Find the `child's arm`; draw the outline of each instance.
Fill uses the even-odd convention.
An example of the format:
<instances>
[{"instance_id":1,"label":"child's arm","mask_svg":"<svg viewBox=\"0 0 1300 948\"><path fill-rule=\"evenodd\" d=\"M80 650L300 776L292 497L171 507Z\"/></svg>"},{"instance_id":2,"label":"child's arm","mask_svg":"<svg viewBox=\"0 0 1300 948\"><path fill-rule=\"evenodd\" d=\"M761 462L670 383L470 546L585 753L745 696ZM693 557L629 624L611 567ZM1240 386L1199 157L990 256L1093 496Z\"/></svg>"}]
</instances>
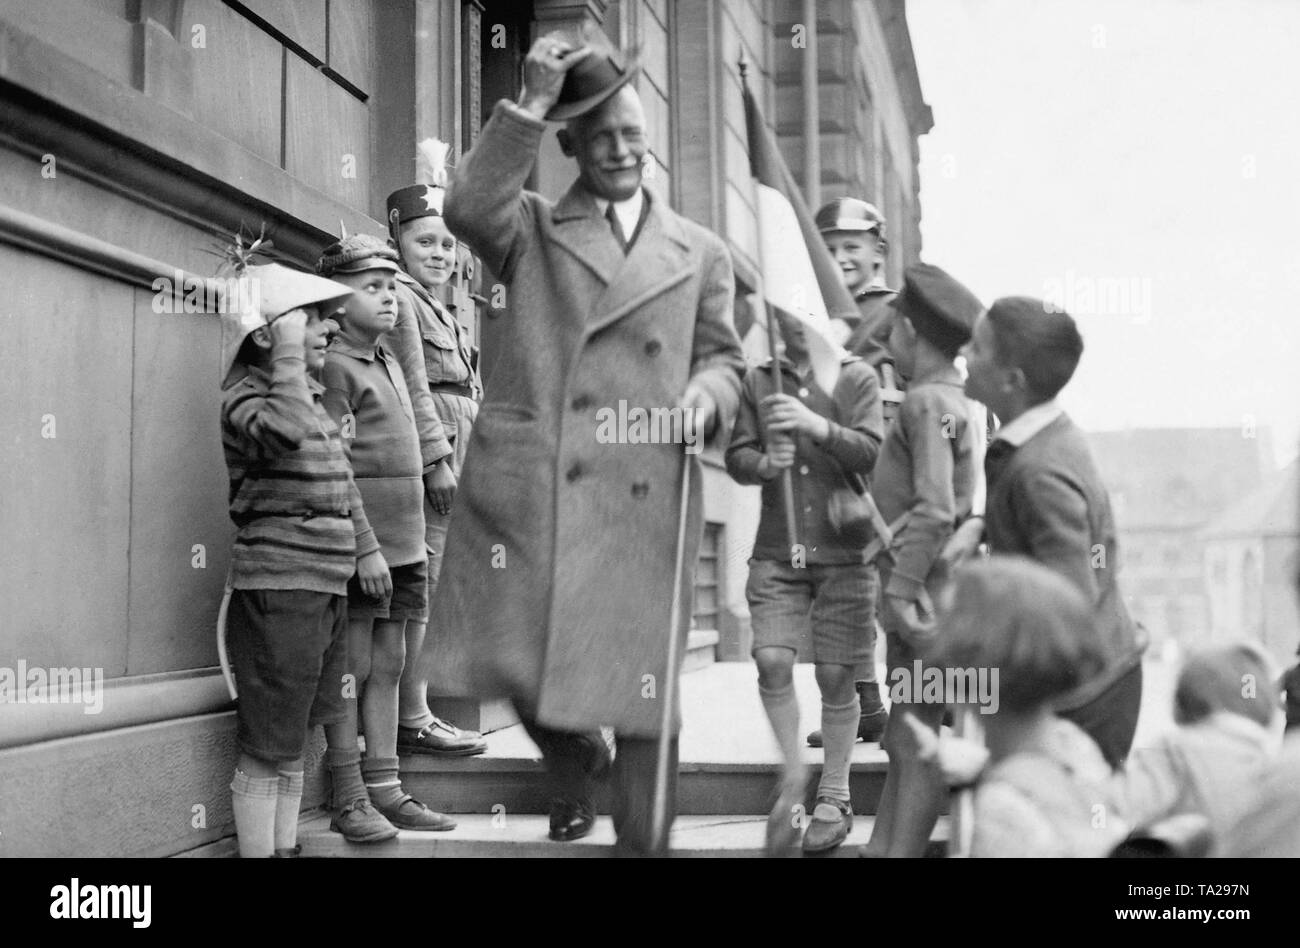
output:
<instances>
[{"instance_id":1,"label":"child's arm","mask_svg":"<svg viewBox=\"0 0 1300 948\"><path fill-rule=\"evenodd\" d=\"M1099 594L1096 569L1113 568L1113 564L1093 561L1098 551L1093 549L1087 500L1081 490L1062 473L1044 470L1022 485L1022 503L1017 505L1017 516L1032 558L1069 579L1085 594L1090 604L1096 604Z\"/></svg>"},{"instance_id":2,"label":"child's arm","mask_svg":"<svg viewBox=\"0 0 1300 948\"><path fill-rule=\"evenodd\" d=\"M728 473L738 484L757 484L776 477L780 468L773 465L766 452L761 423L758 415L754 373L765 371L761 368L752 368L744 383L732 435L725 456L725 462Z\"/></svg>"},{"instance_id":3,"label":"child's arm","mask_svg":"<svg viewBox=\"0 0 1300 948\"><path fill-rule=\"evenodd\" d=\"M909 516L903 528L895 535L892 547L896 562L884 593L904 602L916 602L937 558L952 534L956 514L954 445L965 433L952 412L922 387L904 399L896 424L902 425L912 462L912 503Z\"/></svg>"},{"instance_id":4,"label":"child's arm","mask_svg":"<svg viewBox=\"0 0 1300 948\"><path fill-rule=\"evenodd\" d=\"M1139 828L1174 814L1182 795L1181 788L1187 781L1187 775L1173 741L1167 738L1154 746L1134 749L1127 758L1123 769L1114 773L1109 782L1113 803L1122 818L1133 827Z\"/></svg>"},{"instance_id":5,"label":"child's arm","mask_svg":"<svg viewBox=\"0 0 1300 948\"><path fill-rule=\"evenodd\" d=\"M391 594L391 580L387 565L382 556L379 543L365 513L360 491L354 476L349 481L351 516L354 524L358 577L364 591L369 595ZM341 366L328 355L322 371L322 382L326 389L321 399L329 415L339 427L344 452L350 468L352 467L352 448L357 422L351 383Z\"/></svg>"},{"instance_id":6,"label":"child's arm","mask_svg":"<svg viewBox=\"0 0 1300 948\"><path fill-rule=\"evenodd\" d=\"M271 381L269 389L263 394L250 385L238 385L229 392L225 408L228 425L255 455L264 458L278 457L297 449L316 425L312 396L307 383L304 348L306 313L298 310L284 314L269 325L272 344L270 359Z\"/></svg>"},{"instance_id":7,"label":"child's arm","mask_svg":"<svg viewBox=\"0 0 1300 948\"><path fill-rule=\"evenodd\" d=\"M771 430L793 434L797 432L807 435L816 448L832 456L847 471L869 475L874 468L883 438L883 417L878 376L870 366L861 362L853 362L844 367L835 391L835 399L845 422L839 423L814 411L797 398L790 395L773 395L763 400Z\"/></svg>"},{"instance_id":8,"label":"child's arm","mask_svg":"<svg viewBox=\"0 0 1300 948\"><path fill-rule=\"evenodd\" d=\"M433 492L429 490L431 473L442 459L450 458L453 452L446 429L437 413L429 388L421 330L412 299L412 291L399 281L397 292L397 318L395 327L387 334L386 341L401 368L411 400L421 447L421 452L426 488L433 502ZM451 498L447 497L445 503L450 504ZM451 486L454 492L454 477Z\"/></svg>"}]
</instances>

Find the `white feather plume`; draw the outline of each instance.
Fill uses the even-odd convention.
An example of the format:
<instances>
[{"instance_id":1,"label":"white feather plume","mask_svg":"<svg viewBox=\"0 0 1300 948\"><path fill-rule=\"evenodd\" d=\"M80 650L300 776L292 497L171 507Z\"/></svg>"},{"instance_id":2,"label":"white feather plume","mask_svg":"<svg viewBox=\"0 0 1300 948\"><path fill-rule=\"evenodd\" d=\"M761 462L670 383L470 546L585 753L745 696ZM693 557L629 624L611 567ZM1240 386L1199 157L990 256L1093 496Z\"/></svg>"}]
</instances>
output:
<instances>
[{"instance_id":1,"label":"white feather plume","mask_svg":"<svg viewBox=\"0 0 1300 948\"><path fill-rule=\"evenodd\" d=\"M417 145L416 168L416 183L436 187L447 187L447 158L450 151L450 145L435 138L429 138L422 141Z\"/></svg>"}]
</instances>

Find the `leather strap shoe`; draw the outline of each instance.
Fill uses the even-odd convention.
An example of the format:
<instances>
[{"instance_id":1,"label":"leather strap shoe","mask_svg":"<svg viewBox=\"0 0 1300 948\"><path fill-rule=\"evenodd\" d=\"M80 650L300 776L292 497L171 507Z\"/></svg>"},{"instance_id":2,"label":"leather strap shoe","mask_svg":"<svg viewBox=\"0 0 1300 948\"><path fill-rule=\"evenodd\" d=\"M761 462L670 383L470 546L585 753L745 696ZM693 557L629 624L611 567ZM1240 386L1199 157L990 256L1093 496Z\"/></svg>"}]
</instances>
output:
<instances>
[{"instance_id":1,"label":"leather strap shoe","mask_svg":"<svg viewBox=\"0 0 1300 948\"><path fill-rule=\"evenodd\" d=\"M397 749L399 754L420 754L447 757L475 756L486 752L487 743L478 732L462 730L436 717L433 723L421 729L398 727Z\"/></svg>"}]
</instances>

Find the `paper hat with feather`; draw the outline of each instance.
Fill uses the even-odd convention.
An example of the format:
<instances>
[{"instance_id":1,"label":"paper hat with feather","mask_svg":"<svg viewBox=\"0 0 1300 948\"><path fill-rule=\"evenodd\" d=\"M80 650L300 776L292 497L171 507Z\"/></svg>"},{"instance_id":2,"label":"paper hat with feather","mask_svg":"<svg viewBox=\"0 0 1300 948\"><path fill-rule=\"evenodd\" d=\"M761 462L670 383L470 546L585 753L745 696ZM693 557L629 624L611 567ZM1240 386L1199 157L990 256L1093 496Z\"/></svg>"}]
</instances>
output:
<instances>
[{"instance_id":1,"label":"paper hat with feather","mask_svg":"<svg viewBox=\"0 0 1300 948\"><path fill-rule=\"evenodd\" d=\"M448 174L447 160L451 145L434 138L422 140L417 146L415 184L398 189L389 195L387 201L387 216L391 235L396 239L400 225L408 221L424 217L441 217L446 190Z\"/></svg>"},{"instance_id":2,"label":"paper hat with feather","mask_svg":"<svg viewBox=\"0 0 1300 948\"><path fill-rule=\"evenodd\" d=\"M300 308L319 304L330 313L353 293L350 287L340 283L292 269L279 263L252 264L270 243L260 239L244 246L242 235L237 235L233 246L222 251L228 267L234 270L237 278L227 285L221 308L222 330L220 376L223 390L243 376L234 363L246 338L258 328L268 325L281 315Z\"/></svg>"}]
</instances>

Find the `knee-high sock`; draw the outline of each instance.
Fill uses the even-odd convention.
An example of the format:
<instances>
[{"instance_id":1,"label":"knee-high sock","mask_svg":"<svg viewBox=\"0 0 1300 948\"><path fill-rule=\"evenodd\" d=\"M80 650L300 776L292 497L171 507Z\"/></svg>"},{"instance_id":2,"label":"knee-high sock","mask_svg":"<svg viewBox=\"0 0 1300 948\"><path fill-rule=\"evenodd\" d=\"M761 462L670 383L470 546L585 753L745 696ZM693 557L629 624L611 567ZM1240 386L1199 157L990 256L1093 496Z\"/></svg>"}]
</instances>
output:
<instances>
[{"instance_id":1,"label":"knee-high sock","mask_svg":"<svg viewBox=\"0 0 1300 948\"><path fill-rule=\"evenodd\" d=\"M759 690L762 703L770 723L785 765L787 775L796 770L801 769L801 750L799 738L799 708L792 682L783 688L769 690L760 685Z\"/></svg>"},{"instance_id":2,"label":"knee-high sock","mask_svg":"<svg viewBox=\"0 0 1300 948\"><path fill-rule=\"evenodd\" d=\"M397 805L405 795L400 782L398 758L367 758L360 764L366 788L372 803L378 807L385 808Z\"/></svg>"},{"instance_id":3,"label":"knee-high sock","mask_svg":"<svg viewBox=\"0 0 1300 948\"><path fill-rule=\"evenodd\" d=\"M278 777L259 778L250 776L242 770L236 769L231 785L232 803L241 858L259 858L273 856L275 847L275 831Z\"/></svg>"},{"instance_id":4,"label":"knee-high sock","mask_svg":"<svg viewBox=\"0 0 1300 948\"><path fill-rule=\"evenodd\" d=\"M303 792L304 776L302 771L290 772L280 770L277 783L274 838L276 850L292 849L296 845L299 814Z\"/></svg>"},{"instance_id":5,"label":"knee-high sock","mask_svg":"<svg viewBox=\"0 0 1300 948\"><path fill-rule=\"evenodd\" d=\"M347 748L328 748L326 752L326 763L330 772L332 789L332 809L339 810L352 801L369 799L367 793L360 766L361 757L358 749L354 746Z\"/></svg>"},{"instance_id":6,"label":"knee-high sock","mask_svg":"<svg viewBox=\"0 0 1300 948\"><path fill-rule=\"evenodd\" d=\"M859 698L856 694L850 702L840 705L822 704L822 725L824 752L824 763L817 796L825 796L844 801L850 801L849 778L850 757L856 740L860 710Z\"/></svg>"}]
</instances>

